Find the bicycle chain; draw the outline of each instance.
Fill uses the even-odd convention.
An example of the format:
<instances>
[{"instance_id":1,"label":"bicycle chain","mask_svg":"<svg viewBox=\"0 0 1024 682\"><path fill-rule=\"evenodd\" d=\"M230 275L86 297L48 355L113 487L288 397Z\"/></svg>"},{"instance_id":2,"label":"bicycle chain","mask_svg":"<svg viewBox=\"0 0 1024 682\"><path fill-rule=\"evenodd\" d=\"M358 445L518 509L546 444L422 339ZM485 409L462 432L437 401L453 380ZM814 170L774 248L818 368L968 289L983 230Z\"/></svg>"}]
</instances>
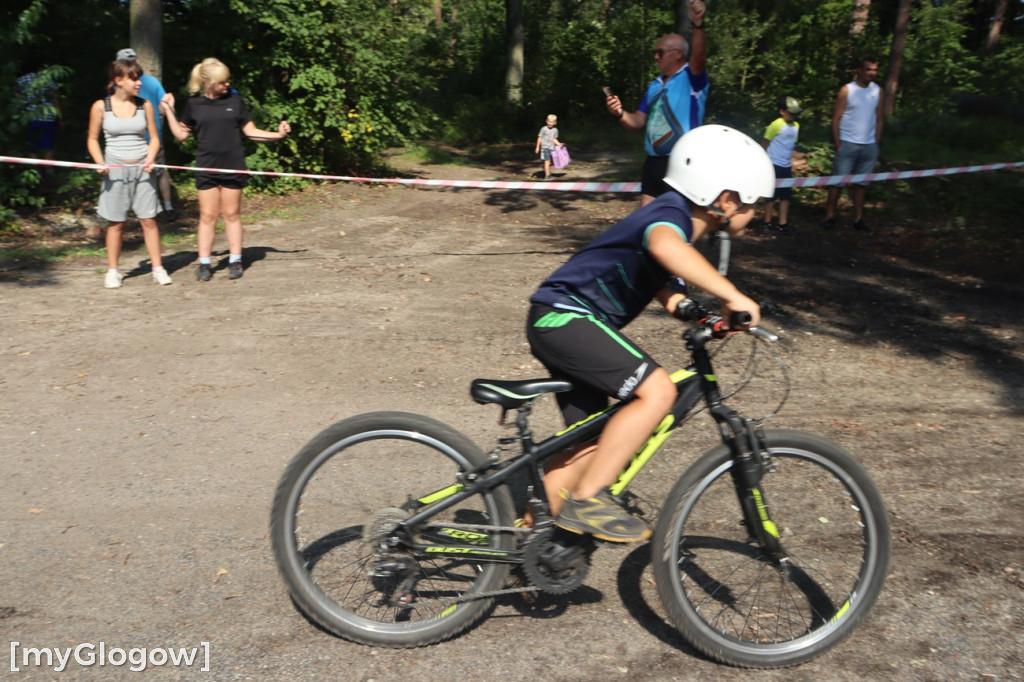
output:
<instances>
[{"instance_id":1,"label":"bicycle chain","mask_svg":"<svg viewBox=\"0 0 1024 682\"><path fill-rule=\"evenodd\" d=\"M500 590L494 590L473 595L461 596L455 598L443 600L439 599L416 601L409 605L414 607L438 605L444 608L457 604L483 599L487 599L512 594L518 594L539 592L541 589L534 586L526 586L522 587L505 588Z\"/></svg>"}]
</instances>

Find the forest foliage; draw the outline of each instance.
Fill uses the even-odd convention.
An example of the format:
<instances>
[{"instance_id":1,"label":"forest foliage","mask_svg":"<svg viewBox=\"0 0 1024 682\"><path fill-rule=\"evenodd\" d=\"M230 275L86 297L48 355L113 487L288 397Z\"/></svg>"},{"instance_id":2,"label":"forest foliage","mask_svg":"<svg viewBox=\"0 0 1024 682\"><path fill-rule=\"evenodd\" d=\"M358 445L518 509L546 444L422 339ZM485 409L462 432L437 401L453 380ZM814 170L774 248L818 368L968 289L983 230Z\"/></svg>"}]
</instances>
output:
<instances>
[{"instance_id":1,"label":"forest foliage","mask_svg":"<svg viewBox=\"0 0 1024 682\"><path fill-rule=\"evenodd\" d=\"M656 71L650 54L657 37L674 29L674 3L663 0L523 0L525 64L521 103L511 105L505 96L506 0L164 0L162 83L182 101L190 67L207 56L217 56L232 69L232 84L246 99L257 125L273 127L279 119L290 120L294 133L284 144L250 146L250 167L296 172L346 174L378 168L382 149L414 140L486 143L531 139L546 113L555 112L572 139L614 147L626 139L604 110L601 87L608 84L633 109ZM869 54L879 58L884 79L900 0L871 0L864 30L850 31L855 0L708 0L708 69L713 82L707 120L731 124L756 135L775 112L774 103L781 94L793 95L807 107L803 119L807 140L825 142L836 90L849 79L859 56ZM892 120L893 130L917 130L936 136L936 147L952 139L973 151L1024 153L1024 149L1001 146L992 125L963 124L965 113L987 115L1015 132L1002 137L1020 140L1024 63L1024 0L914 0ZM15 79L34 61L59 84L63 117L56 158L86 162L85 135L88 107L104 91L107 67L117 49L130 45L128 0L9 0L0 11L0 154L28 156L24 133L25 116L15 95ZM44 190L34 167L0 166L0 219L22 206L39 204ZM992 21L1001 3L1007 5L997 46L988 42ZM172 162L189 163L188 150L171 143L168 152Z\"/></svg>"}]
</instances>

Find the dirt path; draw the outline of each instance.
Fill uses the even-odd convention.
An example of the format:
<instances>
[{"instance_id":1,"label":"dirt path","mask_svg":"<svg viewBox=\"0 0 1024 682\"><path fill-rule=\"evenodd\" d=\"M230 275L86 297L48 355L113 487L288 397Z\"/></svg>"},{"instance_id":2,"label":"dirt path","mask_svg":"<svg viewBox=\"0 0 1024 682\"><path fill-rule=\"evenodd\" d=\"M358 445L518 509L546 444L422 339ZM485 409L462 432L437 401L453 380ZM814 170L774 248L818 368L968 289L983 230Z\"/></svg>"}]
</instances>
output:
<instances>
[{"instance_id":1,"label":"dirt path","mask_svg":"<svg viewBox=\"0 0 1024 682\"><path fill-rule=\"evenodd\" d=\"M585 585L554 612L529 613L517 598L501 601L490 619L453 642L415 651L372 650L336 639L313 628L290 605L270 555L266 526L273 489L287 461L315 433L336 419L373 409L403 409L449 421L486 448L494 440L494 411L474 405L465 392L472 378L540 375L521 334L527 298L537 283L579 245L636 205L633 197L341 185L262 205L263 220L248 222L245 278L229 282L223 269L206 285L194 281L194 250L168 253L175 285L157 288L144 276L130 277L119 291L101 289L100 258L0 273L0 456L5 473L0 488L0 633L24 647L64 647L103 642L109 647L183 647L209 642L213 679L347 679L358 680L487 679L746 679L746 673L712 664L695 655L661 618L644 549L602 547ZM770 324L785 335L794 392L776 424L821 432L854 450L879 482L891 512L896 544L889 582L874 615L850 640L824 658L792 671L760 674L758 679L1022 680L1024 641L1024 511L1019 441L1024 429L1024 285L938 252L907 249L909 228L893 225L872 237L807 230L791 240L755 235L735 247L734 278L777 310ZM656 498L711 441L700 430L677 440L637 483L639 493ZM636 321L632 333L668 365L684 358L670 320L651 313ZM470 167L419 168L424 176L491 179L521 177L530 169ZM609 165L581 158L574 173L600 177ZM179 678L184 672L165 666L148 674ZM25 669L28 678L53 679L52 671ZM106 677L129 676L124 666L105 668ZM73 663L69 679L87 675Z\"/></svg>"}]
</instances>

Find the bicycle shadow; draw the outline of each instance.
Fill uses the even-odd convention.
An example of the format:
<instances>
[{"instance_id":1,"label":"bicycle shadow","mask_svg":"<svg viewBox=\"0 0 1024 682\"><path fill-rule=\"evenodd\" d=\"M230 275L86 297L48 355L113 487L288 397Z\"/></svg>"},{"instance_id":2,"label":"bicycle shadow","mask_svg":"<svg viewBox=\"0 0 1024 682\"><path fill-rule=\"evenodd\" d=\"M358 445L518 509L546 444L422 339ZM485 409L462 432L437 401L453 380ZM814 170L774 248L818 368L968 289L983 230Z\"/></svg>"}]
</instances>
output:
<instances>
[{"instance_id":1,"label":"bicycle shadow","mask_svg":"<svg viewBox=\"0 0 1024 682\"><path fill-rule=\"evenodd\" d=\"M628 554L620 565L616 578L620 600L634 620L660 641L689 655L707 659L706 656L691 646L672 625L667 622L648 604L642 589L645 569L651 564L651 543L645 543Z\"/></svg>"},{"instance_id":2,"label":"bicycle shadow","mask_svg":"<svg viewBox=\"0 0 1024 682\"><path fill-rule=\"evenodd\" d=\"M550 594L543 592L531 592L519 594L509 594L499 599L498 603L504 606L509 606L517 611L520 615L536 619L552 619L561 616L572 606L594 604L603 600L604 596L601 591L586 585L582 585L568 594L560 595Z\"/></svg>"}]
</instances>

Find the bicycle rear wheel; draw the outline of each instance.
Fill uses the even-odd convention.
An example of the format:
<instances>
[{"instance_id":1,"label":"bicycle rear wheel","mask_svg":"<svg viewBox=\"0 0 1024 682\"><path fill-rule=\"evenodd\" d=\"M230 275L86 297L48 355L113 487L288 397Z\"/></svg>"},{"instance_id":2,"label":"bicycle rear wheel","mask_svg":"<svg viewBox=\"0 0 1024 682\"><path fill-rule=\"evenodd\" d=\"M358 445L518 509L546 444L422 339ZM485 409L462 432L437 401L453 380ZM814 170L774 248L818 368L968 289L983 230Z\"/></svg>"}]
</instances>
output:
<instances>
[{"instance_id":1,"label":"bicycle rear wheel","mask_svg":"<svg viewBox=\"0 0 1024 682\"><path fill-rule=\"evenodd\" d=\"M276 561L295 604L312 620L334 634L364 644L404 647L432 644L462 632L484 616L491 602L474 596L502 587L510 566L473 558L449 557L387 545L391 530L410 515L408 503L457 484L457 473L484 464L486 457L469 439L448 426L420 415L381 411L336 422L311 440L289 464L276 490L271 517L271 538ZM512 499L506 487L476 494L430 519L429 524L450 523L445 532L459 535L458 527L511 526L514 521ZM482 549L512 549L511 534L468 530L470 542ZM431 537L432 544L444 545L446 536ZM467 544L465 537L459 537L450 544Z\"/></svg>"},{"instance_id":2,"label":"bicycle rear wheel","mask_svg":"<svg viewBox=\"0 0 1024 682\"><path fill-rule=\"evenodd\" d=\"M814 658L842 641L870 611L883 585L890 554L890 537L887 514L879 492L862 467L841 446L811 434L786 430L766 431L766 444L774 464L761 481L761 488L790 564L779 567L763 554L745 529L731 472L733 462L727 446L717 446L700 458L676 484L665 502L654 536L654 571L660 598L675 626L694 647L718 661L742 667L775 668L795 665Z\"/></svg>"}]
</instances>

